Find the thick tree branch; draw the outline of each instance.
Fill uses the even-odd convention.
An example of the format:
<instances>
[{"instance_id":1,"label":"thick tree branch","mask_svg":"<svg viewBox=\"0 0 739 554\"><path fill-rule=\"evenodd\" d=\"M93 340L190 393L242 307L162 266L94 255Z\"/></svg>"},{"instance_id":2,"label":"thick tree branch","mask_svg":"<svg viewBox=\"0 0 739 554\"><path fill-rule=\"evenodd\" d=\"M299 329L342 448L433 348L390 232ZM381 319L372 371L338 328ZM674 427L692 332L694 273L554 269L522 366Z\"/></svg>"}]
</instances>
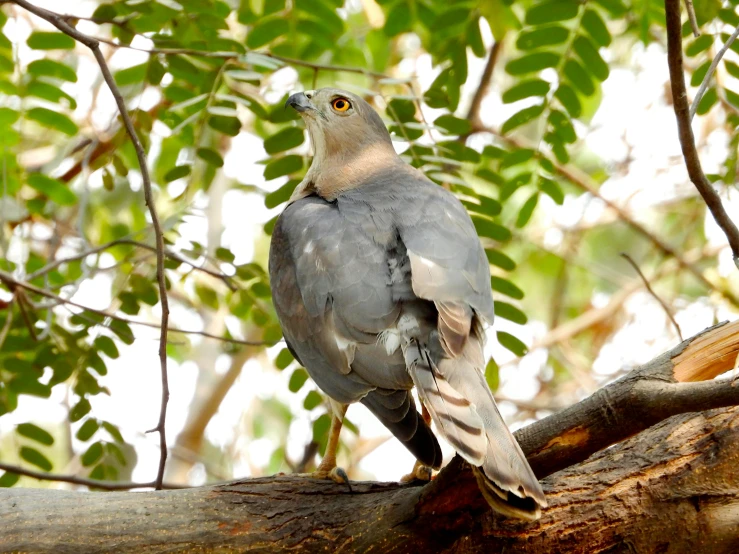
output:
<instances>
[{"instance_id":1,"label":"thick tree branch","mask_svg":"<svg viewBox=\"0 0 739 554\"><path fill-rule=\"evenodd\" d=\"M739 230L726 212L719 196L703 173L690 122L690 110L684 77L683 64L680 5L680 0L665 0L667 35L667 51L674 110L676 115L680 142L686 166L690 179L701 195L717 224L725 234L732 251L735 264L739 270Z\"/></svg>"},{"instance_id":2,"label":"thick tree branch","mask_svg":"<svg viewBox=\"0 0 739 554\"><path fill-rule=\"evenodd\" d=\"M729 380L690 383L686 380L710 379L732 368L739 350L739 325L739 321L713 327L674 348L575 405L515 433L538 476L543 478L550 505L539 522L529 523L507 520L490 513L466 464L456 457L433 482L423 487L384 483L354 483L350 493L345 486L296 476L274 477L164 493L114 493L83 495L70 492L8 489L0 492L0 516L5 524L0 550L53 551L63 544L66 551L83 552L160 552L174 547L182 551L237 548L264 551L293 548L303 551L464 552L602 552L609 548L620 552L626 540L639 544L637 551L705 551L705 545L712 545L714 553L733 552L737 544L739 481L735 469L739 456L739 408L681 415L560 474L552 475L673 415L739 404L739 389ZM673 544L691 544L690 549L660 550L666 529Z\"/></svg>"}]
</instances>

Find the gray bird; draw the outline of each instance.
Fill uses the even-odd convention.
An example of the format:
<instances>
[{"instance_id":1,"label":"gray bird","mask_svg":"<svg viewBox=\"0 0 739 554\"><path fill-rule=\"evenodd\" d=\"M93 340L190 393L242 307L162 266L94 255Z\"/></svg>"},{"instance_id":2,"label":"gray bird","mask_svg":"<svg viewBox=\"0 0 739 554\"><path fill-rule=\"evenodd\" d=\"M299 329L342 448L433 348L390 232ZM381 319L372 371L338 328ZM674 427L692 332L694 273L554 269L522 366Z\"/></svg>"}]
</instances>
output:
<instances>
[{"instance_id":1,"label":"gray bird","mask_svg":"<svg viewBox=\"0 0 739 554\"><path fill-rule=\"evenodd\" d=\"M326 455L314 476L342 479L336 464L335 454L346 405L361 401L418 460L411 476L430 478L430 468L439 469L442 459L440 448L426 418L418 413L411 392L413 386L441 436L472 466L483 495L494 510L513 517L535 520L546 505L544 494L522 451L502 419L482 373L485 367L483 321L492 324L494 315L488 262L470 217L457 198L398 157L382 119L366 101L346 91L328 88L291 95L286 104L299 112L305 122L314 151L312 165L275 224L270 250L269 269L274 304L290 351L332 401L332 423Z\"/></svg>"}]
</instances>

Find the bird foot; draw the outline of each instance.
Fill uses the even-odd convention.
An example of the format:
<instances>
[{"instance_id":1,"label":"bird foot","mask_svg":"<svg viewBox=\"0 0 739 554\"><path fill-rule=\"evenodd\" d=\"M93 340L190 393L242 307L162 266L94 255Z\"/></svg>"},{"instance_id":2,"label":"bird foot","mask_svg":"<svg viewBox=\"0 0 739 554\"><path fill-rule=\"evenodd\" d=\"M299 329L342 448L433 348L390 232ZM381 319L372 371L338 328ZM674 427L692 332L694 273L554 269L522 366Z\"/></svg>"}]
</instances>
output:
<instances>
[{"instance_id":1,"label":"bird foot","mask_svg":"<svg viewBox=\"0 0 739 554\"><path fill-rule=\"evenodd\" d=\"M429 482L432 478L432 468L424 465L417 461L414 466L412 471L408 474L402 477L400 481L402 483L408 483L419 480Z\"/></svg>"},{"instance_id":2,"label":"bird foot","mask_svg":"<svg viewBox=\"0 0 739 554\"><path fill-rule=\"evenodd\" d=\"M351 493L351 485L347 474L344 469L336 466L330 469L323 469L319 466L313 473L306 474L308 477L316 479L329 479L339 484L346 484Z\"/></svg>"}]
</instances>

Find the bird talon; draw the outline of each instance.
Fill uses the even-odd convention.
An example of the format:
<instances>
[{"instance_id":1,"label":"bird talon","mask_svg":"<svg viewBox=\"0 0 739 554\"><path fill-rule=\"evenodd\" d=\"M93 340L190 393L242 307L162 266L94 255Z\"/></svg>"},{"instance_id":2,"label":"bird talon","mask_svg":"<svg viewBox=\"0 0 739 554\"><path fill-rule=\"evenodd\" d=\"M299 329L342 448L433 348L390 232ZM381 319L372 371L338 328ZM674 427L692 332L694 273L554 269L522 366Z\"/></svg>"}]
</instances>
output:
<instances>
[{"instance_id":1,"label":"bird talon","mask_svg":"<svg viewBox=\"0 0 739 554\"><path fill-rule=\"evenodd\" d=\"M432 478L432 468L424 465L417 461L416 462L412 471L408 474L402 477L400 481L402 483L410 483L416 481L422 481L429 482Z\"/></svg>"}]
</instances>

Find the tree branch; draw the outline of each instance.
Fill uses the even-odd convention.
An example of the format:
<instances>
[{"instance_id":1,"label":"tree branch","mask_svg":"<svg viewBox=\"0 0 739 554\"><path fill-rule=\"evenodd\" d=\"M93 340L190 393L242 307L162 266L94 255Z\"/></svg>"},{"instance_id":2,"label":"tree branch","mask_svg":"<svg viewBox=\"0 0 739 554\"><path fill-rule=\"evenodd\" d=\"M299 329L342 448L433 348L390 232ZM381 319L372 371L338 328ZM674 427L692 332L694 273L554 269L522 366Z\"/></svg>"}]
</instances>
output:
<instances>
[{"instance_id":1,"label":"tree branch","mask_svg":"<svg viewBox=\"0 0 739 554\"><path fill-rule=\"evenodd\" d=\"M32 273L27 276L27 280L31 281L48 273L59 267L60 265L87 257L120 245L128 245L148 250L152 252L156 252L156 247L137 241L130 239L118 239L108 243L92 248L73 256L57 260ZM166 248L164 254L171 259L190 266L194 269L221 280L232 291L236 291L237 287L231 282L231 277L221 272L214 271L204 267L199 266L176 253Z\"/></svg>"},{"instance_id":2,"label":"tree branch","mask_svg":"<svg viewBox=\"0 0 739 554\"><path fill-rule=\"evenodd\" d=\"M15 279L12 275L4 271L0 270L0 282L4 283L9 289L19 287L59 303L75 307L104 317L123 322L129 325L134 325L147 327L155 329L160 329L160 325L144 321L130 319L110 312L89 307L71 300L66 299L46 290L26 282ZM215 335L207 332L181 329L174 327L169 327L169 332L200 336L225 342L247 346L271 346L273 343L261 341L251 341Z\"/></svg>"},{"instance_id":3,"label":"tree branch","mask_svg":"<svg viewBox=\"0 0 739 554\"><path fill-rule=\"evenodd\" d=\"M466 118L471 124L473 128L481 126L480 115L481 104L488 91L494 70L502 50L502 41L496 41L491 48L488 59L476 91L471 102Z\"/></svg>"},{"instance_id":4,"label":"tree branch","mask_svg":"<svg viewBox=\"0 0 739 554\"><path fill-rule=\"evenodd\" d=\"M717 224L725 234L732 250L734 262L739 270L739 230L725 211L718 193L713 188L703 172L690 123L690 111L684 77L683 64L680 5L680 0L665 0L667 35L667 53L674 109L678 126L679 138L686 166L690 179L701 195Z\"/></svg>"},{"instance_id":5,"label":"tree branch","mask_svg":"<svg viewBox=\"0 0 739 554\"><path fill-rule=\"evenodd\" d=\"M125 482L103 481L75 476L76 475L63 475L40 472L0 462L0 470L10 473L25 476L42 481L63 482L90 487L107 491L119 491L142 488L153 488L157 486L157 482L155 481L141 483L129 482ZM168 483L162 483L161 488L171 490L176 489L189 488L187 486Z\"/></svg>"},{"instance_id":6,"label":"tree branch","mask_svg":"<svg viewBox=\"0 0 739 554\"><path fill-rule=\"evenodd\" d=\"M713 74L724 55L739 35L739 25L734 32L729 38L716 55L713 60L702 81L690 108L689 119L691 122L704 95Z\"/></svg>"},{"instance_id":7,"label":"tree branch","mask_svg":"<svg viewBox=\"0 0 739 554\"><path fill-rule=\"evenodd\" d=\"M278 476L169 492L83 494L73 492L7 489L0 492L0 516L4 523L0 549L33 552L64 549L77 552L161 552L173 549L196 552L210 549L330 551L341 552L568 552L581 553L625 551L654 552L710 551L714 554L734 553L739 545L735 530L739 524L739 480L735 471L739 458L739 408L694 413L708 409L739 404L739 389L728 380L685 383L681 377L710 379L730 369L739 350L739 321L714 327L687 340L577 404L515 433L532 466L542 480L550 505L537 523L504 519L490 512L467 465L456 457L430 484L354 483L350 492L340 484L295 476ZM643 434L591 457L593 453L644 430ZM586 463L561 471L588 458Z\"/></svg>"}]
</instances>

